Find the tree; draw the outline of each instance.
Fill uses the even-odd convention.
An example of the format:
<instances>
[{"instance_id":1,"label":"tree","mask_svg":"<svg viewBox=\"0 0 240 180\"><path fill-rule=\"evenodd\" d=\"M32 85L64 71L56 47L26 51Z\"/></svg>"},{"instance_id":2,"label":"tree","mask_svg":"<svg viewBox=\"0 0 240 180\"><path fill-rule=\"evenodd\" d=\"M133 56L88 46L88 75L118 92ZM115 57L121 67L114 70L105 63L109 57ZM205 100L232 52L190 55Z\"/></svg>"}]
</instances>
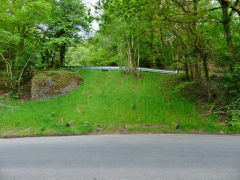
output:
<instances>
[{"instance_id":1,"label":"tree","mask_svg":"<svg viewBox=\"0 0 240 180\"><path fill-rule=\"evenodd\" d=\"M52 5L51 20L46 24L44 25L42 29L44 36L45 48L43 49L42 56L43 62L49 62L49 59L51 56L52 60L50 67L53 67L54 63L56 67L63 67L65 63L65 56L68 46L73 42L79 39L81 39L84 34L89 31L89 25L91 18L87 15L87 11L85 6L81 0L53 0ZM56 60L57 51L59 56L58 60Z\"/></svg>"},{"instance_id":2,"label":"tree","mask_svg":"<svg viewBox=\"0 0 240 180\"><path fill-rule=\"evenodd\" d=\"M2 60L6 66L5 68L7 75L6 85L10 88L18 85L17 81L20 82L17 78L25 66L30 56L35 60L35 53L36 42L38 38L34 35L38 33L37 25L46 22L49 17L50 8L50 4L48 0L37 0L33 1L27 0L11 0L13 1L0 0L1 7L0 10L0 36L2 41L0 41L0 51L1 55L0 60ZM31 49L31 54L29 50L29 49Z\"/></svg>"}]
</instances>

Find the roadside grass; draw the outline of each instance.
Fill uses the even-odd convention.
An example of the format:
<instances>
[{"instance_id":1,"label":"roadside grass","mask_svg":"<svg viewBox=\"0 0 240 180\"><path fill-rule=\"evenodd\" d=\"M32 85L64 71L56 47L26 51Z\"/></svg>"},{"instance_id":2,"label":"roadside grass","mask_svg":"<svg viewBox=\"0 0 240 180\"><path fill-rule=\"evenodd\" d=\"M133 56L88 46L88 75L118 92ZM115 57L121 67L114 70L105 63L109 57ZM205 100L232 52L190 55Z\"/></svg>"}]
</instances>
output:
<instances>
[{"instance_id":1,"label":"roadside grass","mask_svg":"<svg viewBox=\"0 0 240 180\"><path fill-rule=\"evenodd\" d=\"M177 80L176 77L181 75L175 75L152 73L141 73L143 77L138 78L115 71L107 72L84 70L71 70L79 73L83 77L84 81L76 90L60 97L50 99L26 102L9 101L2 102L14 108L4 107L0 109L0 137L34 135L49 135L72 134L83 134L92 133L96 134L111 133L140 133L144 132L163 133L218 133L220 132L229 133L229 128L215 117L210 117L202 115L196 111L195 105L179 93L174 93L174 86ZM179 125L180 127L177 131L175 125ZM71 126L67 127L68 122Z\"/></svg>"}]
</instances>

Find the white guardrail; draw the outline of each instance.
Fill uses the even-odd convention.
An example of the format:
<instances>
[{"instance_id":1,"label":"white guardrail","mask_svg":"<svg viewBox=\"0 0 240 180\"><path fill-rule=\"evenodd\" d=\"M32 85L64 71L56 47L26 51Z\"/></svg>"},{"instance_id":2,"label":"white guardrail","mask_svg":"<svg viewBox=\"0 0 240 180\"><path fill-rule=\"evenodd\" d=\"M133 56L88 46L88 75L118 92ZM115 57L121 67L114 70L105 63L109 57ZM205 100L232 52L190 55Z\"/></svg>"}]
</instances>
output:
<instances>
[{"instance_id":1,"label":"white guardrail","mask_svg":"<svg viewBox=\"0 0 240 180\"><path fill-rule=\"evenodd\" d=\"M126 70L128 68L124 67L120 67L104 66L65 66L65 68L69 68L84 69L99 70L106 70L104 71L108 70L109 71L114 70L118 70L118 71L122 70ZM138 68L138 71L149 72L163 73L168 74L178 74L178 70L172 71L174 70L162 70L158 69L142 68Z\"/></svg>"}]
</instances>

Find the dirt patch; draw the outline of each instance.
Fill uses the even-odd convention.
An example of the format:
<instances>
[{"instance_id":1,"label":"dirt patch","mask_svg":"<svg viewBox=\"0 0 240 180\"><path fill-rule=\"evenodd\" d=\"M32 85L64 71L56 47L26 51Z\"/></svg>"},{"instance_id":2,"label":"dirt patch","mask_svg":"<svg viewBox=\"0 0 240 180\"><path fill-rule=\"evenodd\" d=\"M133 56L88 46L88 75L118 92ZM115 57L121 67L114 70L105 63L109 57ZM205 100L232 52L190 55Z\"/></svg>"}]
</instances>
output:
<instances>
[{"instance_id":1,"label":"dirt patch","mask_svg":"<svg viewBox=\"0 0 240 180\"><path fill-rule=\"evenodd\" d=\"M31 100L31 81L28 81L23 84L21 86L19 90L19 100L26 101Z\"/></svg>"},{"instance_id":2,"label":"dirt patch","mask_svg":"<svg viewBox=\"0 0 240 180\"><path fill-rule=\"evenodd\" d=\"M6 88L5 83L3 75L0 73L0 98L4 98L6 93L9 91L7 87Z\"/></svg>"}]
</instances>

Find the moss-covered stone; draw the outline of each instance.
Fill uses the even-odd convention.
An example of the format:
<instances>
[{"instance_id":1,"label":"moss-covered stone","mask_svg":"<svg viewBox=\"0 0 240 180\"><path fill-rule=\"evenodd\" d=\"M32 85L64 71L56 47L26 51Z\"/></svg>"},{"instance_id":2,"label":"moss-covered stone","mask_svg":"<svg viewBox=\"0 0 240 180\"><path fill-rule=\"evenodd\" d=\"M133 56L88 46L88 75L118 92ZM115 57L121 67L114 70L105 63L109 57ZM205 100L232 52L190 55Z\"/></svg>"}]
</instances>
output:
<instances>
[{"instance_id":1,"label":"moss-covered stone","mask_svg":"<svg viewBox=\"0 0 240 180\"><path fill-rule=\"evenodd\" d=\"M32 88L31 92L32 96L32 99L37 99L48 98L65 94L70 91L75 90L82 80L82 79L78 74L70 72L41 72L34 76L32 80Z\"/></svg>"}]
</instances>

